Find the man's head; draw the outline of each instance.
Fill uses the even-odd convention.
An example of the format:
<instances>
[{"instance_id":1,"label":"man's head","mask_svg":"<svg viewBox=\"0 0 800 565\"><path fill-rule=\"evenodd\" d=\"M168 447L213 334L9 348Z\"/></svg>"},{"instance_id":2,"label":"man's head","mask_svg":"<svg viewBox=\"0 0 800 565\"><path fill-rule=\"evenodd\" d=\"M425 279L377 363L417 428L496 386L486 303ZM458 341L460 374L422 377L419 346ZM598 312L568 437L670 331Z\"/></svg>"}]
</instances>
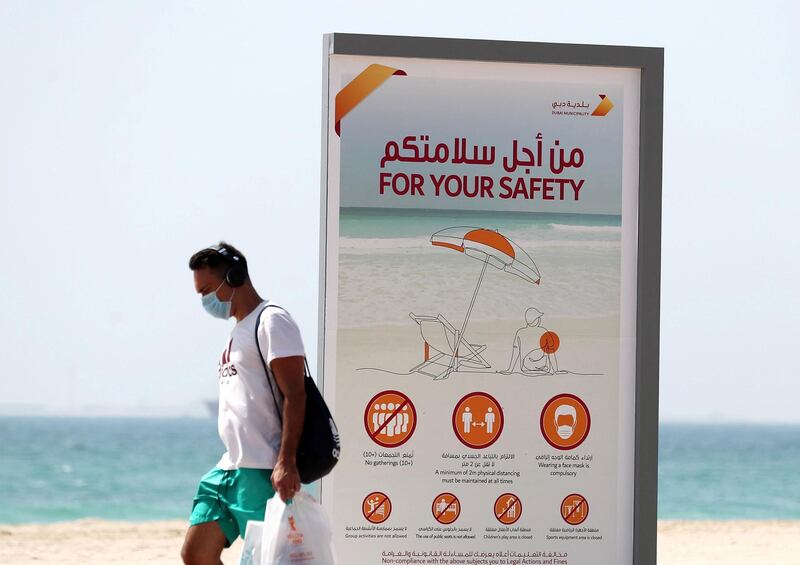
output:
<instances>
[{"instance_id":1,"label":"man's head","mask_svg":"<svg viewBox=\"0 0 800 565\"><path fill-rule=\"evenodd\" d=\"M229 243L221 242L216 246L206 248L195 253L189 260L189 267L193 272L195 289L203 298L203 305L210 314L216 317L225 318L230 317L237 288L244 286L249 286L249 280L246 257Z\"/></svg>"},{"instance_id":2,"label":"man's head","mask_svg":"<svg viewBox=\"0 0 800 565\"><path fill-rule=\"evenodd\" d=\"M541 322L541 318L544 314L535 307L531 307L526 311L525 316L526 322L528 326L538 326Z\"/></svg>"}]
</instances>

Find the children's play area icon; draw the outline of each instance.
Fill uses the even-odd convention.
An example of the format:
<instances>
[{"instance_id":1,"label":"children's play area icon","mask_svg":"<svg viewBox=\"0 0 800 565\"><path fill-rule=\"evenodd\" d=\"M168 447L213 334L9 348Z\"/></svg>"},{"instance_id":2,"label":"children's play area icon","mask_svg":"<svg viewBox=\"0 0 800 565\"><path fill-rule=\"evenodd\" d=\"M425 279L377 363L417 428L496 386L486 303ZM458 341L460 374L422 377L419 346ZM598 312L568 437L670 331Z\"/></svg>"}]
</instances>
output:
<instances>
[{"instance_id":1,"label":"children's play area icon","mask_svg":"<svg viewBox=\"0 0 800 565\"><path fill-rule=\"evenodd\" d=\"M576 448L585 440L589 433L591 425L591 417L587 406L580 398L571 394L561 394L552 398L547 402L542 410L540 418L540 427L543 437L551 446L561 450L568 450Z\"/></svg>"},{"instance_id":2,"label":"children's play area icon","mask_svg":"<svg viewBox=\"0 0 800 565\"><path fill-rule=\"evenodd\" d=\"M364 416L364 424L367 433L374 442L384 447L396 447L405 443L412 435L416 426L416 412L413 404L409 398L401 392L390 390L379 393L372 398L367 405Z\"/></svg>"},{"instance_id":3,"label":"children's play area icon","mask_svg":"<svg viewBox=\"0 0 800 565\"><path fill-rule=\"evenodd\" d=\"M522 507L520 499L515 495L510 493L506 493L498 497L494 505L494 514L496 519L503 524L508 525L515 523L521 517L522 511Z\"/></svg>"},{"instance_id":4,"label":"children's play area icon","mask_svg":"<svg viewBox=\"0 0 800 565\"><path fill-rule=\"evenodd\" d=\"M462 443L470 448L479 449L485 448L493 444L499 437L503 428L504 418L502 409L498 401L485 392L473 392L463 397L457 404L453 412L452 421L455 434Z\"/></svg>"}]
</instances>

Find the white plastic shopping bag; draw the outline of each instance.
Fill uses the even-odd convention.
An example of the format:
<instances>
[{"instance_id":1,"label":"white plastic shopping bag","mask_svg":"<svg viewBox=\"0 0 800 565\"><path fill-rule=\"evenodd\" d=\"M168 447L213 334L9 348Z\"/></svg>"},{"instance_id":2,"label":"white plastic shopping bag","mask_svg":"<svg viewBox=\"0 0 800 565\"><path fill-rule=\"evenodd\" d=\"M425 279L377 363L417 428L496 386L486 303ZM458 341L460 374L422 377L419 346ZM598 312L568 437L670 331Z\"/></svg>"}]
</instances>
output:
<instances>
[{"instance_id":1,"label":"white plastic shopping bag","mask_svg":"<svg viewBox=\"0 0 800 565\"><path fill-rule=\"evenodd\" d=\"M289 504L284 503L277 494L267 502L261 546L261 556L260 565L334 565L331 525L322 506L308 493L302 491L295 494Z\"/></svg>"},{"instance_id":2,"label":"white plastic shopping bag","mask_svg":"<svg viewBox=\"0 0 800 565\"><path fill-rule=\"evenodd\" d=\"M264 522L262 521L249 520L247 523L243 547L239 563L239 565L261 565L261 552Z\"/></svg>"}]
</instances>

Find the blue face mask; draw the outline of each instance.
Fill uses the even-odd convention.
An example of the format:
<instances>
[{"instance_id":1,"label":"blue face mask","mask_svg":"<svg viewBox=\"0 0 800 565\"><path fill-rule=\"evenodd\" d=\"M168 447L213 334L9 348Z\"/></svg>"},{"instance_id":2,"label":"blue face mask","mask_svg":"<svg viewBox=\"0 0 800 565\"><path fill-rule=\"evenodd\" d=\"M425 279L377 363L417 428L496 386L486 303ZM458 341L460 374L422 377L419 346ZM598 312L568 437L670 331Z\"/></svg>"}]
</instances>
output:
<instances>
[{"instance_id":1,"label":"blue face mask","mask_svg":"<svg viewBox=\"0 0 800 565\"><path fill-rule=\"evenodd\" d=\"M208 313L214 317L222 319L226 319L230 318L231 308L233 295L231 296L231 300L223 302L217 297L217 291L223 286L224 282L214 291L201 297L203 307Z\"/></svg>"}]
</instances>

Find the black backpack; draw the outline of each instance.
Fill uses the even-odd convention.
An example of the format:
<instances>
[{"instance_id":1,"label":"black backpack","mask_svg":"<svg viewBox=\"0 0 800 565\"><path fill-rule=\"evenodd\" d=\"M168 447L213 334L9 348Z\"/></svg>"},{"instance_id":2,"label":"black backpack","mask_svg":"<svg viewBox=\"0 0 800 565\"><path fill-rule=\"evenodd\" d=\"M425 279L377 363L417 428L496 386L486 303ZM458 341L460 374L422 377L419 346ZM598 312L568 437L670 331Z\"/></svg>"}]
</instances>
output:
<instances>
[{"instance_id":1,"label":"black backpack","mask_svg":"<svg viewBox=\"0 0 800 565\"><path fill-rule=\"evenodd\" d=\"M306 397L305 416L302 432L297 451L297 465L301 482L307 484L317 480L330 473L340 458L341 445L338 430L330 411L310 374L307 360L304 359L305 370L304 381ZM259 312L255 327L255 337L260 359L264 368L277 413L282 425L282 411L273 388L274 380L262 354L258 337L261 316L268 307L281 308L275 305L268 305Z\"/></svg>"}]
</instances>

